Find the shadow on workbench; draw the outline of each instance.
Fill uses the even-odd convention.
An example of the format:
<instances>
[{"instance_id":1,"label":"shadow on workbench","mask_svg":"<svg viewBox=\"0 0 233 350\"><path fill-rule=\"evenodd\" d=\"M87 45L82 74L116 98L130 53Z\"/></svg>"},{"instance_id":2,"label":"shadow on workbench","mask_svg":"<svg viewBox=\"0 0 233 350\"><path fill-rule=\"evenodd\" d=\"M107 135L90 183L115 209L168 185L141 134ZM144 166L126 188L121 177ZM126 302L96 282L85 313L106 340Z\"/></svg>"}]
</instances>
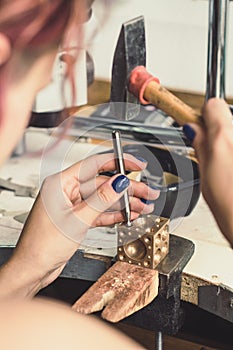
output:
<instances>
[{"instance_id":1,"label":"shadow on workbench","mask_svg":"<svg viewBox=\"0 0 233 350\"><path fill-rule=\"evenodd\" d=\"M164 335L164 350L228 350L233 349L233 324L211 314L188 303L182 302L182 307L184 308L186 316L184 325L177 335L174 337ZM89 287L93 283L87 281L64 278L59 278L49 286L41 291L38 295L45 296L66 302L69 304L73 304ZM154 332L138 328L127 324L120 323L115 325L113 325L143 345L146 349L151 350L155 349L156 336Z\"/></svg>"}]
</instances>

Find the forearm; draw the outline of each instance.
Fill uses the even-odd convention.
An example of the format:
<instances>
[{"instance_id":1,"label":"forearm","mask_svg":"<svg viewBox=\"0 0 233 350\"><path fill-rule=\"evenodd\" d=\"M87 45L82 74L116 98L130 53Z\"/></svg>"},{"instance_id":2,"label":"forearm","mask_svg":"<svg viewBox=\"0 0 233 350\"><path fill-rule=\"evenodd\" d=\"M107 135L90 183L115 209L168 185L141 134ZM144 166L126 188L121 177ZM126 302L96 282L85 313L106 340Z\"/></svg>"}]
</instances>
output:
<instances>
[{"instance_id":1,"label":"forearm","mask_svg":"<svg viewBox=\"0 0 233 350\"><path fill-rule=\"evenodd\" d=\"M141 183L131 181L125 176L117 174L109 178L97 177L100 182L92 181L98 173L115 169L115 162L112 154L102 154L97 156L90 157L58 174L48 177L45 181L31 211L11 259L0 271L0 296L31 297L57 278L66 264L76 251L86 235L88 229L97 225L105 226L114 224L123 220L122 212L118 210L109 211L120 199L129 186L134 194L131 203L132 218L136 217L143 211L149 213L153 210L153 206L143 203L139 198L154 200L158 197L159 192ZM144 169L147 165L128 154L126 162L126 169L131 171ZM87 192L80 189L89 187ZM78 174L82 178L79 182Z\"/></svg>"},{"instance_id":2,"label":"forearm","mask_svg":"<svg viewBox=\"0 0 233 350\"><path fill-rule=\"evenodd\" d=\"M228 206L224 205L223 200L222 202L220 197L219 201L215 201L215 202L208 199L207 203L208 203L211 210L222 233L229 242L233 248L233 203L228 205Z\"/></svg>"},{"instance_id":3,"label":"forearm","mask_svg":"<svg viewBox=\"0 0 233 350\"><path fill-rule=\"evenodd\" d=\"M35 272L29 264L27 265L23 262L13 258L11 258L8 262L1 267L0 272L0 298L12 298L10 297L19 298L30 298L34 296L41 288L41 279L38 275L37 277Z\"/></svg>"},{"instance_id":4,"label":"forearm","mask_svg":"<svg viewBox=\"0 0 233 350\"><path fill-rule=\"evenodd\" d=\"M223 234L233 246L233 137L232 114L226 102L222 99L212 98L205 103L202 113L204 124L204 128L199 125L193 124L186 129L186 133L187 137L191 137L190 141L195 149L199 162L199 166L202 192Z\"/></svg>"},{"instance_id":5,"label":"forearm","mask_svg":"<svg viewBox=\"0 0 233 350\"><path fill-rule=\"evenodd\" d=\"M58 277L67 262L78 248L78 244L67 238L54 226L43 207L41 203L41 197L39 196L36 201L26 223L12 256L9 260L0 270L0 297L6 297L31 298L41 289L48 285Z\"/></svg>"}]
</instances>

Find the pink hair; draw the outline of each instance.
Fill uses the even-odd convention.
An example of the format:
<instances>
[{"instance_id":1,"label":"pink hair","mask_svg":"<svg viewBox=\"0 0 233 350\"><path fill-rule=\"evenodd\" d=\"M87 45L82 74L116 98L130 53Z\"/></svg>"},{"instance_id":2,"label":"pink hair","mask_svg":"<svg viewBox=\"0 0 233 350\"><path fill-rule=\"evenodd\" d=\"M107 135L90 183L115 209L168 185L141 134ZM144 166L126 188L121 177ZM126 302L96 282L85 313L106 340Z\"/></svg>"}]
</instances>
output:
<instances>
[{"instance_id":1,"label":"pink hair","mask_svg":"<svg viewBox=\"0 0 233 350\"><path fill-rule=\"evenodd\" d=\"M67 69L62 89L64 87L65 79L69 80L72 92L72 98L74 102L76 98L76 92L74 80L73 67L76 60L77 60L83 37L81 24L85 22L88 18L90 8L94 0L0 0L0 32L4 33L10 39L12 50L17 51L17 56L25 58L30 57L30 53L37 53L33 59L46 50L55 45L62 46L63 51L67 51L67 55L64 55L64 60L67 64ZM12 73L13 67L7 69L7 64L3 64L0 68L0 126L4 125L4 92L7 91L7 82L9 77ZM53 144L52 148L65 136L67 129L71 126L72 118L68 118L69 122L65 124L64 128L60 135L59 139ZM102 0L103 6L105 10L102 20L102 26L104 25L111 0ZM72 60L69 56L70 43L72 43L72 47L77 46L76 55ZM69 117L68 111L65 109L60 116L60 122ZM33 155L41 155L41 152L37 152Z\"/></svg>"},{"instance_id":2,"label":"pink hair","mask_svg":"<svg viewBox=\"0 0 233 350\"><path fill-rule=\"evenodd\" d=\"M19 57L25 52L29 54L34 52L38 53L51 47L64 43L65 46L69 46L69 41L79 38L79 42L82 38L81 31L81 25L85 20L88 0L32 0L4 0L0 2L0 32L4 33L9 38L12 49L17 51ZM0 68L0 118L1 126L4 121L4 92L7 87L7 82L10 71L4 64ZM75 97L75 88L73 81L72 63L67 62L67 76L70 80L73 92L73 100Z\"/></svg>"}]
</instances>

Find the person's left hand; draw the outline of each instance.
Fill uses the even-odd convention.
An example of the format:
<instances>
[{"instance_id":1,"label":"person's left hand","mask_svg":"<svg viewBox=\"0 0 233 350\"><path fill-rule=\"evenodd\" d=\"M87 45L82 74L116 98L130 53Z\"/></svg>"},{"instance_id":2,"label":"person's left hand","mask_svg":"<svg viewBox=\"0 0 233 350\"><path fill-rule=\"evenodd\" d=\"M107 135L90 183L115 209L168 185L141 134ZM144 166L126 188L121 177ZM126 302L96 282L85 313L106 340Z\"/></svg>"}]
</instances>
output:
<instances>
[{"instance_id":1,"label":"person's left hand","mask_svg":"<svg viewBox=\"0 0 233 350\"><path fill-rule=\"evenodd\" d=\"M115 170L115 163L113 154L107 153L89 157L77 163L60 173L48 177L44 182L26 223L12 258L7 265L0 272L0 285L5 275L4 269L8 269L9 280L8 285L9 289L8 293L21 296L31 296L50 283L58 276L68 261L75 252L84 238L88 229L92 227L112 225L123 220L121 209L119 205L119 200L128 188L130 195L131 219L135 219L142 213L147 214L153 211L154 204L145 204L145 200L155 200L160 193L144 184L133 180L129 181L127 177L119 174L109 177L98 174ZM139 171L147 167L145 163L128 154L124 154L126 171Z\"/></svg>"}]
</instances>

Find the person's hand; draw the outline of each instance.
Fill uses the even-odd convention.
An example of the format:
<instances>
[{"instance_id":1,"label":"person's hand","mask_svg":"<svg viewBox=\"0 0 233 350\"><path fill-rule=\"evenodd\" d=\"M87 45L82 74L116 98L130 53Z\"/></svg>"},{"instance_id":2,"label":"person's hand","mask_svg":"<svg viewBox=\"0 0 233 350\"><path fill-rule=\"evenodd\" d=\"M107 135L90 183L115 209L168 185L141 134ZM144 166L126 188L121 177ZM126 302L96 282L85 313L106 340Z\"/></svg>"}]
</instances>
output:
<instances>
[{"instance_id":1,"label":"person's hand","mask_svg":"<svg viewBox=\"0 0 233 350\"><path fill-rule=\"evenodd\" d=\"M84 238L89 227L112 225L123 220L119 200L128 188L130 195L131 219L137 218L140 213L148 214L153 211L154 204L145 204L145 200L155 200L160 193L143 183L130 180L124 175L117 174L111 177L98 175L101 173L115 170L115 163L113 155L108 153L93 156L83 160L60 173L48 177L44 182L23 230L12 258L0 271L1 290L0 295L32 296L55 279L60 273L67 262L75 252ZM126 153L125 158L126 171L142 171L147 164Z\"/></svg>"},{"instance_id":2,"label":"person's hand","mask_svg":"<svg viewBox=\"0 0 233 350\"><path fill-rule=\"evenodd\" d=\"M195 149L198 158L201 182L201 187L203 195L213 213L218 224L222 232L233 246L233 136L232 115L228 106L223 99L212 98L206 102L203 108L203 112L204 128L195 124L184 126L184 131L187 137L193 141L192 144Z\"/></svg>"}]
</instances>

